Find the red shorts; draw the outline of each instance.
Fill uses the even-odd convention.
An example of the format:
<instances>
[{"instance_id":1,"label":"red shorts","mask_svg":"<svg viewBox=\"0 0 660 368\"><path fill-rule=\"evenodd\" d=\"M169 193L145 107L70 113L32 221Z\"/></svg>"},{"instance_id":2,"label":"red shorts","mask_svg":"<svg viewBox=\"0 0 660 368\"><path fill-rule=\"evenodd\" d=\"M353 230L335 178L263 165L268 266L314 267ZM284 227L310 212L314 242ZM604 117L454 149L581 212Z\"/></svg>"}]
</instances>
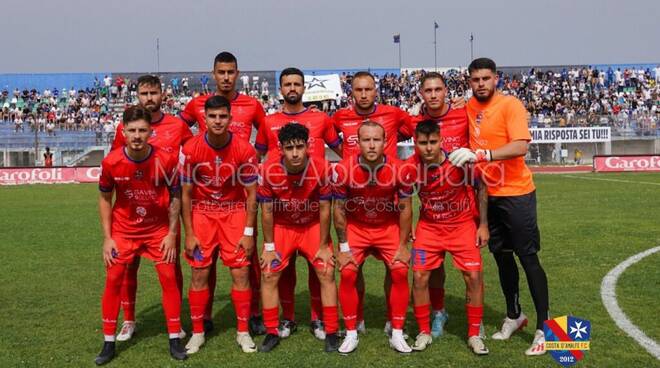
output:
<instances>
[{"instance_id":1,"label":"red shorts","mask_svg":"<svg viewBox=\"0 0 660 368\"><path fill-rule=\"evenodd\" d=\"M375 226L374 225L366 226L362 224L357 224L347 223L347 237L352 255L358 265L363 263L367 256L373 255L378 259L384 262L390 268L407 268L409 265L398 262L390 267L390 265L399 247L399 235L400 229L398 223Z\"/></svg>"},{"instance_id":2,"label":"red shorts","mask_svg":"<svg viewBox=\"0 0 660 368\"><path fill-rule=\"evenodd\" d=\"M229 212L198 213L192 212L192 222L193 230L201 246L194 253L193 257L189 257L186 253L185 257L191 267L198 268L204 268L210 266L213 260L219 253L224 265L231 268L238 268L250 265L250 260L241 247L237 252L238 243L242 237L247 219L247 213L244 211L227 211Z\"/></svg>"},{"instance_id":3,"label":"red shorts","mask_svg":"<svg viewBox=\"0 0 660 368\"><path fill-rule=\"evenodd\" d=\"M163 240L168 233L168 229L165 230L150 237L144 238L124 238L117 236L113 236L117 249L117 255L115 259L118 263L129 264L133 262L136 257L144 257L153 261L158 264L167 262L162 261L163 256L163 252L160 250Z\"/></svg>"},{"instance_id":4,"label":"red shorts","mask_svg":"<svg viewBox=\"0 0 660 368\"><path fill-rule=\"evenodd\" d=\"M462 271L482 271L482 261L480 249L476 244L476 226L475 222L471 220L452 226L434 224L424 221L420 221L416 227L415 236L411 257L412 260L413 270L432 270L439 267L442 263L445 256L445 252L449 252L452 256L453 263L456 268Z\"/></svg>"},{"instance_id":5,"label":"red shorts","mask_svg":"<svg viewBox=\"0 0 660 368\"><path fill-rule=\"evenodd\" d=\"M272 272L279 272L288 266L291 257L295 255L297 250L316 268L320 269L324 267L323 263L319 260L313 262L315 256L319 249L320 239L320 224L317 223L306 226L287 226L275 224L273 229L274 235L275 250L281 261L275 260L270 265ZM332 244L330 241L327 246L332 250Z\"/></svg>"}]
</instances>

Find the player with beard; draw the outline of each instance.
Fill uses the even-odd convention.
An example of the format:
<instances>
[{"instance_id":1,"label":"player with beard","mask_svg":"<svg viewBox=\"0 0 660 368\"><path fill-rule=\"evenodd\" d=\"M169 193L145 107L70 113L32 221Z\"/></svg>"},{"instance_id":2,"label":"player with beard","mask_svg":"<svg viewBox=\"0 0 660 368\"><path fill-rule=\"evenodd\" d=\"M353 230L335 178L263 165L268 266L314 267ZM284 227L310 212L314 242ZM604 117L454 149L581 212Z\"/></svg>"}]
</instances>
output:
<instances>
[{"instance_id":1,"label":"player with beard","mask_svg":"<svg viewBox=\"0 0 660 368\"><path fill-rule=\"evenodd\" d=\"M357 144L357 131L361 122L368 119L377 122L382 125L386 132L385 153L393 157L397 157L397 141L400 136L411 137L414 131L414 125L410 116L404 111L396 107L376 103L378 95L374 76L367 72L358 72L353 77L351 85L352 89L352 105L346 108L338 110L333 116L335 127L343 135L342 157L347 157L351 154L359 152ZM444 291L442 287L444 278L444 269L441 268L434 272L431 283L439 290L433 293L435 306L439 312L435 313L434 324L434 333L440 335L447 315L440 312L444 309ZM365 290L364 285L364 279L360 271L357 284L359 296L358 317L358 332L366 331L364 323L363 310ZM384 282L385 295L389 295L390 283L389 269L386 268L386 276ZM387 314L387 321L384 329L388 336L391 332L390 313L388 309ZM457 108L464 106L464 100L456 97L451 103Z\"/></svg>"},{"instance_id":2,"label":"player with beard","mask_svg":"<svg viewBox=\"0 0 660 368\"><path fill-rule=\"evenodd\" d=\"M383 154L386 138L385 129L378 123L368 120L360 124L358 131L360 153L343 158L334 168L335 189L334 222L338 240L340 244L337 259L341 276L339 294L344 322L346 329L346 336L338 350L342 354L352 353L357 347L359 340L357 333L358 293L356 286L359 270L368 255L373 254L389 268L392 282L387 301L392 329L389 341L392 348L401 353L408 353L412 351L405 340L403 332L409 297L408 273L410 254L407 245L411 231L412 215L411 198L415 172L406 172L398 158Z\"/></svg>"},{"instance_id":3,"label":"player with beard","mask_svg":"<svg viewBox=\"0 0 660 368\"><path fill-rule=\"evenodd\" d=\"M280 75L280 91L285 100L281 112L267 116L265 122L259 129L254 146L262 155L266 154L270 157L278 157L282 154L281 147L278 143L278 134L281 128L293 121L304 126L308 129L307 153L310 157L325 160L325 143L339 155L342 151L342 144L330 118L323 112L306 108L303 104L302 99L305 90L304 75L300 69L294 68L285 68ZM286 338L297 329L294 312L295 308L296 264L296 252L294 252L288 265L282 272L279 283L279 294L283 312L283 316L279 329L279 337ZM320 284L312 263L308 262L308 283L311 303L311 319L310 328L313 335L320 340L326 338L322 322L322 307Z\"/></svg>"},{"instance_id":4,"label":"player with beard","mask_svg":"<svg viewBox=\"0 0 660 368\"><path fill-rule=\"evenodd\" d=\"M182 145L193 136L187 124L175 116L162 112L161 107L163 98L160 79L156 76L150 75L143 75L138 78L137 83L138 104L151 113L151 126L152 132L148 139L149 144L177 157ZM124 321L117 337L117 341L128 341L136 331L135 304L136 300L138 271L141 257L135 257L134 262L128 266L121 289L121 304L124 314ZM177 240L176 273L179 292L182 293L183 287L183 281L179 253L181 242L180 233L177 233ZM112 150L126 146L126 139L124 135L124 123L120 122L116 130L115 138L112 144ZM182 329L180 338L185 338L185 333Z\"/></svg>"},{"instance_id":5,"label":"player with beard","mask_svg":"<svg viewBox=\"0 0 660 368\"><path fill-rule=\"evenodd\" d=\"M212 76L216 84L216 89L214 93L199 96L191 100L180 114L181 118L190 125L197 124L200 133L206 132L207 127L205 121L205 102L212 96L222 96L231 102L232 120L229 129L235 139L240 139L248 142L251 137L254 128L258 129L265 119L265 112L260 102L254 98L236 91L236 84L240 76L236 57L229 52L223 51L216 56L213 62ZM250 331L254 334L265 334L265 329L260 315L259 300L259 294L260 270L256 252L254 252L251 264L250 277L253 299L251 305ZM207 332L213 330L212 311L212 301L214 297L216 280L216 266L215 259L211 269L209 289L211 294L209 305L205 313L204 325Z\"/></svg>"},{"instance_id":6,"label":"player with beard","mask_svg":"<svg viewBox=\"0 0 660 368\"><path fill-rule=\"evenodd\" d=\"M475 162L482 167L483 178L488 187L489 200L488 217L490 235L489 248L497 263L501 287L505 297L507 312L501 329L493 335L492 339L507 340L516 331L526 326L528 318L522 313L519 301L519 275L514 253L522 264L536 311L536 329L532 344L524 353L529 356L545 354L545 341L542 323L549 318L549 298L547 277L537 254L540 250L540 235L537 223L536 194L531 172L525 163L524 157L527 153L531 137L528 127L527 112L521 101L512 96L505 96L495 89L499 80L494 60L486 58L480 58L472 61L468 68L470 86L474 94L467 106L470 128L470 148L461 148L449 154L449 159L456 167Z\"/></svg>"}]
</instances>

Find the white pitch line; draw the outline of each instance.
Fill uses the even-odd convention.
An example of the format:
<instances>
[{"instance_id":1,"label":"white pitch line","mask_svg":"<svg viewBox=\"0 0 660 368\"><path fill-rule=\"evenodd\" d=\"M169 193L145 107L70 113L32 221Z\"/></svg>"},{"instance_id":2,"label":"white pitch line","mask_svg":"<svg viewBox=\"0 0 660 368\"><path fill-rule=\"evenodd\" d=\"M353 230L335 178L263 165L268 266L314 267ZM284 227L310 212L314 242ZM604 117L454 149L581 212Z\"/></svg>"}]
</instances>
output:
<instances>
[{"instance_id":1,"label":"white pitch line","mask_svg":"<svg viewBox=\"0 0 660 368\"><path fill-rule=\"evenodd\" d=\"M656 182L638 181L627 180L619 179L599 178L593 177L587 177L571 175L564 175L565 177L578 179L589 180L610 181L610 182L629 183L640 184L651 185L660 186L660 183Z\"/></svg>"},{"instance_id":2,"label":"white pitch line","mask_svg":"<svg viewBox=\"0 0 660 368\"><path fill-rule=\"evenodd\" d=\"M611 317L619 328L633 338L639 344L653 356L660 361L660 345L648 336L630 321L618 305L616 297L616 283L623 272L629 267L646 257L655 253L660 252L660 246L658 246L632 256L621 263L614 268L603 278L601 286L601 297L603 303Z\"/></svg>"}]
</instances>

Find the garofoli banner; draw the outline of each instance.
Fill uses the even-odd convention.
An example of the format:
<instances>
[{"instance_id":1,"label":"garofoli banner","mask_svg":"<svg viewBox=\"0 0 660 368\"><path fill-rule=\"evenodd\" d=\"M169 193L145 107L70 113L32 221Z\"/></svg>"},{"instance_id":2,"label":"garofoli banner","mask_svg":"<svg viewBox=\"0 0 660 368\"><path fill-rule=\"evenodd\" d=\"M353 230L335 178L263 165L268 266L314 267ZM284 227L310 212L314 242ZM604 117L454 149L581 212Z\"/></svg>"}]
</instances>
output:
<instances>
[{"instance_id":1,"label":"garofoli banner","mask_svg":"<svg viewBox=\"0 0 660 368\"><path fill-rule=\"evenodd\" d=\"M0 168L0 185L44 184L69 183L97 183L100 175L100 167L54 167L50 168Z\"/></svg>"},{"instance_id":2,"label":"garofoli banner","mask_svg":"<svg viewBox=\"0 0 660 368\"><path fill-rule=\"evenodd\" d=\"M530 133L532 137L532 143L580 143L607 142L611 141L611 131L610 127L588 127L584 128L530 128Z\"/></svg>"},{"instance_id":3,"label":"garofoli banner","mask_svg":"<svg viewBox=\"0 0 660 368\"><path fill-rule=\"evenodd\" d=\"M660 155L625 155L621 156L593 156L593 167L595 172L660 172Z\"/></svg>"}]
</instances>

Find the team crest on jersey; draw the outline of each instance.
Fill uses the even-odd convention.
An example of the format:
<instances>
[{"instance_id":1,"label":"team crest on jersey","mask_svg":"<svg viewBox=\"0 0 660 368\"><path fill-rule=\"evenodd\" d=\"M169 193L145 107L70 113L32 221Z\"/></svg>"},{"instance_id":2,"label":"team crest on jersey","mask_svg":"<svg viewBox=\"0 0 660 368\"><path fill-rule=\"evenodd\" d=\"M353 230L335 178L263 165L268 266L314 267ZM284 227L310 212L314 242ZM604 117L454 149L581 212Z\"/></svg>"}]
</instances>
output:
<instances>
[{"instance_id":1,"label":"team crest on jersey","mask_svg":"<svg viewBox=\"0 0 660 368\"><path fill-rule=\"evenodd\" d=\"M563 316L544 321L545 348L557 362L566 367L573 365L584 358L584 352L590 350L590 342L591 326L590 321L572 316Z\"/></svg>"},{"instance_id":2,"label":"team crest on jersey","mask_svg":"<svg viewBox=\"0 0 660 368\"><path fill-rule=\"evenodd\" d=\"M142 180L144 176L144 174L142 170L136 170L134 174L134 179L137 180Z\"/></svg>"},{"instance_id":3,"label":"team crest on jersey","mask_svg":"<svg viewBox=\"0 0 660 368\"><path fill-rule=\"evenodd\" d=\"M140 206L136 208L136 213L138 216L145 217L147 213L147 210L143 207Z\"/></svg>"},{"instance_id":4,"label":"team crest on jersey","mask_svg":"<svg viewBox=\"0 0 660 368\"><path fill-rule=\"evenodd\" d=\"M214 161L216 166L221 164L223 161L221 157L217 156Z\"/></svg>"}]
</instances>

